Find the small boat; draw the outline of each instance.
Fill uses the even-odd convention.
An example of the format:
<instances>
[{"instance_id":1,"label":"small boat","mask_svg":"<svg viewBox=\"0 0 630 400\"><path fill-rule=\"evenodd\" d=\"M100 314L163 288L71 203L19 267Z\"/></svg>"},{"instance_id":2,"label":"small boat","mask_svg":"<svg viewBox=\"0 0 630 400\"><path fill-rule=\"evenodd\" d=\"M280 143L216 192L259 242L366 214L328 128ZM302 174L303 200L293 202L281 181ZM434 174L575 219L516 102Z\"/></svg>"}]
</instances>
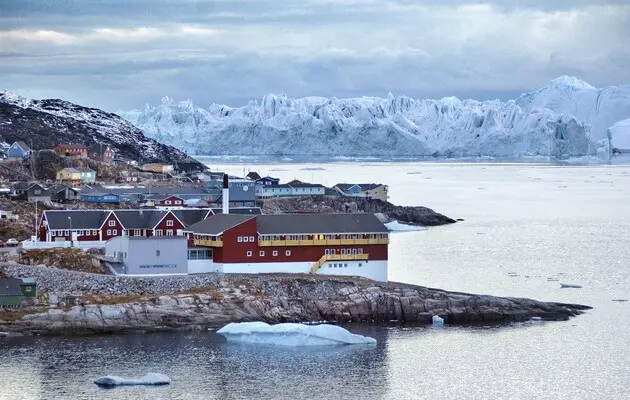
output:
<instances>
[{"instance_id":1,"label":"small boat","mask_svg":"<svg viewBox=\"0 0 630 400\"><path fill-rule=\"evenodd\" d=\"M582 286L577 284L572 284L560 283L562 289L563 288L582 288Z\"/></svg>"}]
</instances>

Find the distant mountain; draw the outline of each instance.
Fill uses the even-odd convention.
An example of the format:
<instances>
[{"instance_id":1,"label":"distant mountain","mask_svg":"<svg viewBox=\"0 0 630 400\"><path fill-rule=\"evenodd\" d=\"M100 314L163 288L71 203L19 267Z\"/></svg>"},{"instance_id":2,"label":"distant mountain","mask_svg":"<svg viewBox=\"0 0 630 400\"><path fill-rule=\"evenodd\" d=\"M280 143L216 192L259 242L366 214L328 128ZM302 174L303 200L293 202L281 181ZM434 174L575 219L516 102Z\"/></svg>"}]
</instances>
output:
<instances>
[{"instance_id":1,"label":"distant mountain","mask_svg":"<svg viewBox=\"0 0 630 400\"><path fill-rule=\"evenodd\" d=\"M58 143L82 143L95 152L107 144L115 150L119 156L143 162L164 162L177 164L181 170L202 169L203 165L175 148L146 137L139 129L117 115L97 109L85 107L58 99L32 100L7 92L0 92L0 139L8 143L20 140L37 150L51 148Z\"/></svg>"},{"instance_id":2,"label":"distant mountain","mask_svg":"<svg viewBox=\"0 0 630 400\"><path fill-rule=\"evenodd\" d=\"M196 155L218 155L229 154L252 155L397 156L465 157L474 156L513 157L542 155L562 158L598 154L607 157L611 151L607 128L618 120L630 118L630 86L596 89L577 78L559 77L535 92L525 93L517 99L503 102L498 100L481 102L450 97L437 100L389 96L385 98L366 97L345 99L313 97L295 99L270 94L237 108L214 104L207 109L197 107L190 101L177 102L165 96L158 106L147 106L143 109L118 113L141 129L148 136Z\"/></svg>"}]
</instances>

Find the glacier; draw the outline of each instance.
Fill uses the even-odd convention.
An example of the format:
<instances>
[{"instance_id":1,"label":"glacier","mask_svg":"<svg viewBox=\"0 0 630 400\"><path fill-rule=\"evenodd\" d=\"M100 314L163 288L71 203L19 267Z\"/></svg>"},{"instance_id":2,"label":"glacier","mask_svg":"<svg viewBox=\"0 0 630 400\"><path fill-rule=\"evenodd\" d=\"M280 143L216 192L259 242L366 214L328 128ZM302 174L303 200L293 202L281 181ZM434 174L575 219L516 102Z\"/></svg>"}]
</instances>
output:
<instances>
[{"instance_id":1,"label":"glacier","mask_svg":"<svg viewBox=\"0 0 630 400\"><path fill-rule=\"evenodd\" d=\"M354 334L339 326L326 324L316 325L308 325L296 323L283 323L272 325L261 322L244 322L240 323L230 323L216 332L223 336L229 341L258 344L288 346L293 347L342 345L371 344L376 344L376 340L372 338Z\"/></svg>"},{"instance_id":2,"label":"glacier","mask_svg":"<svg viewBox=\"0 0 630 400\"><path fill-rule=\"evenodd\" d=\"M630 85L598 89L576 78L559 77L540 89L507 101L487 101L463 100L453 97L439 99L417 99L389 94L387 98L369 97L343 99L319 97L290 98L284 95L269 94L242 107L213 104L207 109L195 106L191 100L178 102L166 96L158 106L145 105L144 110L118 111L120 115L141 129L148 137L196 155L313 156L341 156L358 157L367 156L438 157L512 157L542 156L562 158L589 156L609 157L612 151L607 129L615 122L630 117Z\"/></svg>"}]
</instances>

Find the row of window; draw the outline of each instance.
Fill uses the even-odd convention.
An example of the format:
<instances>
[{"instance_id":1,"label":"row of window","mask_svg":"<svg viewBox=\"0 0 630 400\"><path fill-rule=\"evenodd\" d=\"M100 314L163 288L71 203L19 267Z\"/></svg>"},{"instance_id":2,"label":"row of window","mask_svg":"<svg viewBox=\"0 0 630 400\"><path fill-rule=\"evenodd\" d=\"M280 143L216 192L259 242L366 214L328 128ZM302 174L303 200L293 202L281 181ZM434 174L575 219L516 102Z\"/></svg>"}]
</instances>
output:
<instances>
[{"instance_id":1,"label":"row of window","mask_svg":"<svg viewBox=\"0 0 630 400\"><path fill-rule=\"evenodd\" d=\"M172 200L167 200L163 202L165 203L163 204L168 205L174 204L175 205L181 205L183 201L179 200L170 201ZM168 222L171 222L171 225L168 226L172 226L172 222L173 221L168 221L167 222L168 225Z\"/></svg>"},{"instance_id":2,"label":"row of window","mask_svg":"<svg viewBox=\"0 0 630 400\"><path fill-rule=\"evenodd\" d=\"M253 236L238 236L237 238L237 242L241 243L242 242L251 242L253 243L255 241L255 237Z\"/></svg>"},{"instance_id":3,"label":"row of window","mask_svg":"<svg viewBox=\"0 0 630 400\"><path fill-rule=\"evenodd\" d=\"M265 252L266 251L262 250L258 252L260 257L264 257L265 256ZM275 257L278 256L278 252L277 250L273 250L271 255ZM285 252L285 256L291 256L291 250L286 250ZM247 257L251 257L253 254L253 252L251 251L247 251L246 253Z\"/></svg>"},{"instance_id":4,"label":"row of window","mask_svg":"<svg viewBox=\"0 0 630 400\"><path fill-rule=\"evenodd\" d=\"M344 255L347 254L363 254L363 249L361 248L354 248L352 249L342 249L338 250L334 249L325 249L325 254L328 255L340 254Z\"/></svg>"},{"instance_id":5,"label":"row of window","mask_svg":"<svg viewBox=\"0 0 630 400\"><path fill-rule=\"evenodd\" d=\"M192 249L188 250L188 259L191 260L199 260L212 259L212 251L209 249Z\"/></svg>"},{"instance_id":6,"label":"row of window","mask_svg":"<svg viewBox=\"0 0 630 400\"><path fill-rule=\"evenodd\" d=\"M154 236L164 236L164 232L164 231L160 229L156 229L155 231L154 229ZM167 229L165 232L166 232L166 236L173 236L174 234L173 230L171 229Z\"/></svg>"},{"instance_id":7,"label":"row of window","mask_svg":"<svg viewBox=\"0 0 630 400\"><path fill-rule=\"evenodd\" d=\"M337 268L348 267L348 264L346 263L333 263L328 266L332 268ZM362 263L358 263L358 267L362 267Z\"/></svg>"},{"instance_id":8,"label":"row of window","mask_svg":"<svg viewBox=\"0 0 630 400\"><path fill-rule=\"evenodd\" d=\"M272 240L337 240L341 239L343 240L352 239L383 239L388 237L388 234L353 234L331 235L324 235L319 234L315 235L261 235L258 240L263 240L267 241Z\"/></svg>"},{"instance_id":9,"label":"row of window","mask_svg":"<svg viewBox=\"0 0 630 400\"><path fill-rule=\"evenodd\" d=\"M110 227L114 227L116 226L116 222L115 220L112 220L108 221L108 226ZM173 220L167 220L166 223L167 226L173 226Z\"/></svg>"},{"instance_id":10,"label":"row of window","mask_svg":"<svg viewBox=\"0 0 630 400\"><path fill-rule=\"evenodd\" d=\"M77 233L78 236L82 236L87 235L97 236L99 231L97 230L78 230ZM51 232L51 236L69 236L71 231L67 230L63 231L61 230L52 230Z\"/></svg>"}]
</instances>

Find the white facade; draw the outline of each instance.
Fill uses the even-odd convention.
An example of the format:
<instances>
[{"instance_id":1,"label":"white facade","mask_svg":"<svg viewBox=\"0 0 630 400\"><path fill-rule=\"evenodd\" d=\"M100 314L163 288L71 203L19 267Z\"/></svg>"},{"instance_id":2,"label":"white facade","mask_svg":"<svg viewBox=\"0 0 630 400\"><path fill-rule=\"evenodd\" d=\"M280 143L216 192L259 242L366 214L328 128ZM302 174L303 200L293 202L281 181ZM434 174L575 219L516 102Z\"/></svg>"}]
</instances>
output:
<instances>
[{"instance_id":1,"label":"white facade","mask_svg":"<svg viewBox=\"0 0 630 400\"><path fill-rule=\"evenodd\" d=\"M188 274L188 241L186 237L180 236L156 236L147 238L141 237L118 236L107 241L105 247L105 256L123 264L125 268L124 274L137 275Z\"/></svg>"}]
</instances>

